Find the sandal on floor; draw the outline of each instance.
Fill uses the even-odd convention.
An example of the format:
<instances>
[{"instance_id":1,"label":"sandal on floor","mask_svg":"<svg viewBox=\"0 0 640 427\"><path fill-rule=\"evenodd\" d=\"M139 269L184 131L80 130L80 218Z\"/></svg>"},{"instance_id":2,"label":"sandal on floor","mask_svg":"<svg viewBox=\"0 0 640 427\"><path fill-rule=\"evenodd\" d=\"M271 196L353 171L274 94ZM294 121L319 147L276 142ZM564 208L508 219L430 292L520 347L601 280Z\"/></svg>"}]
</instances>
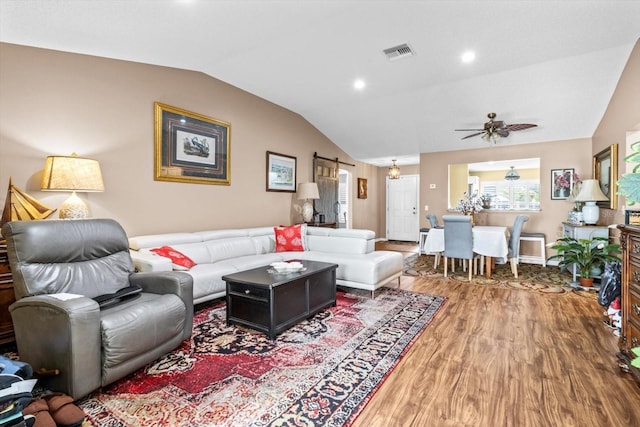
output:
<instances>
[{"instance_id":1,"label":"sandal on floor","mask_svg":"<svg viewBox=\"0 0 640 427\"><path fill-rule=\"evenodd\" d=\"M54 393L42 397L47 403L50 414L58 427L80 427L85 419L85 415L84 411L73 403L73 399L69 396L61 393Z\"/></svg>"},{"instance_id":2,"label":"sandal on floor","mask_svg":"<svg viewBox=\"0 0 640 427\"><path fill-rule=\"evenodd\" d=\"M33 415L35 419L35 424L34 422L33 427L56 427L56 423L49 412L49 408L46 401L40 398L32 400L30 404L25 407L22 411L23 415Z\"/></svg>"}]
</instances>

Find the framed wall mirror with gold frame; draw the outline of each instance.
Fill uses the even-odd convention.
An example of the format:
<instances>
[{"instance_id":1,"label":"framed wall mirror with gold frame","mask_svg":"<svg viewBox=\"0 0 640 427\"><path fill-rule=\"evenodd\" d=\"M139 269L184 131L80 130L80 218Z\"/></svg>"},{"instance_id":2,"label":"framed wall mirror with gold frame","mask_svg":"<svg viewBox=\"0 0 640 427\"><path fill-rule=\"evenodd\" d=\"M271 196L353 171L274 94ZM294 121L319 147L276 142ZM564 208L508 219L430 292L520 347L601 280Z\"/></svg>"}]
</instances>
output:
<instances>
[{"instance_id":1,"label":"framed wall mirror with gold frame","mask_svg":"<svg viewBox=\"0 0 640 427\"><path fill-rule=\"evenodd\" d=\"M599 207L610 209L617 209L617 177L618 171L617 167L618 159L618 144L612 144L612 145L593 156L593 178L598 180L602 191L610 200L596 202Z\"/></svg>"}]
</instances>

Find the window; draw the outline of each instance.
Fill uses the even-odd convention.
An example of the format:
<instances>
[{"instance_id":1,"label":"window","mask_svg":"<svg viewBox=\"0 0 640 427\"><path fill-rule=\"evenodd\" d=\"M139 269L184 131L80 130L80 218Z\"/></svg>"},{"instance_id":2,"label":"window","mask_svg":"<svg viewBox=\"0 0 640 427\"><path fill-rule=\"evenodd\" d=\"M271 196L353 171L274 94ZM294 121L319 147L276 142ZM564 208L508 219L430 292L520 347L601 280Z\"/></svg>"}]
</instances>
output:
<instances>
[{"instance_id":1,"label":"window","mask_svg":"<svg viewBox=\"0 0 640 427\"><path fill-rule=\"evenodd\" d=\"M464 193L471 194L476 192L480 195L484 193L493 196L489 208L493 210L540 210L540 158L535 158L523 159L499 160L474 163L449 164L449 180L448 209L455 209L459 200L464 197ZM513 169L518 172L520 179L512 181L505 179L506 174Z\"/></svg>"},{"instance_id":2,"label":"window","mask_svg":"<svg viewBox=\"0 0 640 427\"><path fill-rule=\"evenodd\" d=\"M349 191L349 172L341 169L339 171L339 189L338 193L339 211L337 217L338 228L343 228L347 227L347 217L349 198L350 198Z\"/></svg>"},{"instance_id":3,"label":"window","mask_svg":"<svg viewBox=\"0 0 640 427\"><path fill-rule=\"evenodd\" d=\"M482 188L481 193L490 195L492 196L490 209L505 210L536 210L540 209L540 188L539 181L522 179L515 181L488 181L480 183Z\"/></svg>"}]
</instances>

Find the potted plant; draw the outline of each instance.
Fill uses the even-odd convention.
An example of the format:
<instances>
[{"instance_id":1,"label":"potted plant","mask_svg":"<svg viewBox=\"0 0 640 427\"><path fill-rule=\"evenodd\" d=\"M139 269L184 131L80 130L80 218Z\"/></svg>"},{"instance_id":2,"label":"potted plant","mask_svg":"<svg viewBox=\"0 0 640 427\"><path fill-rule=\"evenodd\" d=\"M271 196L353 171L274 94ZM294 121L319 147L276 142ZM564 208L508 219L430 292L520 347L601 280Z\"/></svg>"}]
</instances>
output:
<instances>
[{"instance_id":1,"label":"potted plant","mask_svg":"<svg viewBox=\"0 0 640 427\"><path fill-rule=\"evenodd\" d=\"M592 286L593 280L591 273L592 268L600 268L604 265L605 261L611 261L620 259L615 255L620 254L619 244L610 244L608 238L602 237L595 237L588 239L576 239L572 237L564 237L559 239L551 248L556 250L557 254L550 257L549 259L559 259L559 266L562 270L571 268L575 265L579 273L581 286L587 287Z\"/></svg>"},{"instance_id":2,"label":"potted plant","mask_svg":"<svg viewBox=\"0 0 640 427\"><path fill-rule=\"evenodd\" d=\"M492 195L486 193L482 193L484 194L480 195L480 199L482 204L482 208L485 209L489 209L490 207L492 196Z\"/></svg>"},{"instance_id":3,"label":"potted plant","mask_svg":"<svg viewBox=\"0 0 640 427\"><path fill-rule=\"evenodd\" d=\"M625 157L625 161L630 163L635 162L639 162L639 164L634 167L632 171L623 175L620 180L617 181L618 189L618 194L625 196L627 205L632 205L635 203L640 202L640 141L631 144L631 154Z\"/></svg>"}]
</instances>

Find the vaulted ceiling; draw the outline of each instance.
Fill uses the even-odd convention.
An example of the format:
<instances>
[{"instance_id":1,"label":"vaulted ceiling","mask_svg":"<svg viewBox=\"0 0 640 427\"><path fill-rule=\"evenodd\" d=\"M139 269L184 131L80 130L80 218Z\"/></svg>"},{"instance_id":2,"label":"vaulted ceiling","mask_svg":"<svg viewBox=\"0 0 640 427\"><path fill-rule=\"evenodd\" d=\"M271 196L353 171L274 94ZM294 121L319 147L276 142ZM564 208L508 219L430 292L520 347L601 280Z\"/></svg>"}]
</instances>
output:
<instances>
[{"instance_id":1,"label":"vaulted ceiling","mask_svg":"<svg viewBox=\"0 0 640 427\"><path fill-rule=\"evenodd\" d=\"M481 128L489 111L508 123L537 123L538 127L513 133L499 144L516 144L590 137L599 123L635 42L640 38L640 1L603 0L583 1L509 1L295 0L168 0L156 1L0 0L0 41L38 47L200 71L231 84L300 114L352 157L374 164L387 165L395 157L399 165L416 163L420 153L482 147L490 145L479 137L461 140L467 133L453 131L459 128ZM383 50L407 43L415 55L389 60ZM476 52L475 62L463 63L460 57L467 49ZM354 80L361 79L367 84L361 91L353 88Z\"/></svg>"}]
</instances>

